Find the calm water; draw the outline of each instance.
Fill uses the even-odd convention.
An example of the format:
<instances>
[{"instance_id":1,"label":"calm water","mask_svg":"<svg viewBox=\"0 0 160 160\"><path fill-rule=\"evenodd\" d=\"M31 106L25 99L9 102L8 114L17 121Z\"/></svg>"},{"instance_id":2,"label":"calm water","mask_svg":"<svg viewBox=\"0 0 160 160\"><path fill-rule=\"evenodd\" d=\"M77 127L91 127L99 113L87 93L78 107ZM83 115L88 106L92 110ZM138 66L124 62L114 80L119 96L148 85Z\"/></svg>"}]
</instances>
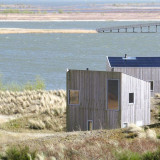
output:
<instances>
[{"instance_id":1,"label":"calm water","mask_svg":"<svg viewBox=\"0 0 160 160\"><path fill-rule=\"evenodd\" d=\"M84 4L82 5L87 4L85 5L92 4L96 4L117 3L156 3L160 1L158 0L106 0L108 1L104 0L35 0L37 1L31 0L1 0L0 3L3 4L26 4L33 5L50 6L56 6L54 5L58 6L71 5L77 5Z\"/></svg>"},{"instance_id":2,"label":"calm water","mask_svg":"<svg viewBox=\"0 0 160 160\"><path fill-rule=\"evenodd\" d=\"M24 83L30 80L32 81L38 75L44 79L46 83L48 89L65 89L65 76L67 68L72 69L84 69L88 68L91 70L105 70L106 56L122 56L126 53L130 56L160 56L160 33L145 33L141 34L125 33L115 34L117 33L111 33L107 34L8 34L0 35L0 73L3 77L4 81L7 83L11 82ZM138 23L142 22L42 22L0 22L0 27L3 28L7 27L14 28L69 28L92 29L100 27L120 25Z\"/></svg>"}]
</instances>

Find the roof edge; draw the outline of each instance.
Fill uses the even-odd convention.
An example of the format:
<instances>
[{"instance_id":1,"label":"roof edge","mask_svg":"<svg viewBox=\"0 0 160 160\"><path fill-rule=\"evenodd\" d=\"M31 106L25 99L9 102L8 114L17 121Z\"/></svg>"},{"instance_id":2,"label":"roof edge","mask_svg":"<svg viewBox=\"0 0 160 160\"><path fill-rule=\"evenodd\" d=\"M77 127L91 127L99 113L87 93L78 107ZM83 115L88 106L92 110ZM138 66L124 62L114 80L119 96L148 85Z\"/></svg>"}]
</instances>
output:
<instances>
[{"instance_id":1,"label":"roof edge","mask_svg":"<svg viewBox=\"0 0 160 160\"><path fill-rule=\"evenodd\" d=\"M106 56L107 62L108 60L109 67L111 67L111 65L109 60L109 56Z\"/></svg>"}]
</instances>

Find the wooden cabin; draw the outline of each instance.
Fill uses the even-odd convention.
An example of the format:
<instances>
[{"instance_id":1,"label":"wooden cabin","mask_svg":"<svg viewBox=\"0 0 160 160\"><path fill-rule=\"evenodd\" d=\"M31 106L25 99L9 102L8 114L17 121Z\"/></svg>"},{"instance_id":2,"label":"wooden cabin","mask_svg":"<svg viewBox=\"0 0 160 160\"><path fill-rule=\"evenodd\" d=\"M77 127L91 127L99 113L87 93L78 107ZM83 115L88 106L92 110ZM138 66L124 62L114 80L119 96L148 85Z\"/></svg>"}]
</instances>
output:
<instances>
[{"instance_id":1,"label":"wooden cabin","mask_svg":"<svg viewBox=\"0 0 160 160\"><path fill-rule=\"evenodd\" d=\"M126 127L130 123L134 123L139 126L146 125L150 124L150 83L136 78L120 72L95 71L85 70L68 70L66 75L67 85L66 87L67 91L67 131L80 130L105 129L110 129L121 128Z\"/></svg>"},{"instance_id":2,"label":"wooden cabin","mask_svg":"<svg viewBox=\"0 0 160 160\"><path fill-rule=\"evenodd\" d=\"M126 57L107 57L107 61L106 65L107 67L107 71L123 72L124 73L135 77L146 81L150 82L150 88L152 98L154 95L154 93L160 93L160 57L127 57L127 55L124 56Z\"/></svg>"}]
</instances>

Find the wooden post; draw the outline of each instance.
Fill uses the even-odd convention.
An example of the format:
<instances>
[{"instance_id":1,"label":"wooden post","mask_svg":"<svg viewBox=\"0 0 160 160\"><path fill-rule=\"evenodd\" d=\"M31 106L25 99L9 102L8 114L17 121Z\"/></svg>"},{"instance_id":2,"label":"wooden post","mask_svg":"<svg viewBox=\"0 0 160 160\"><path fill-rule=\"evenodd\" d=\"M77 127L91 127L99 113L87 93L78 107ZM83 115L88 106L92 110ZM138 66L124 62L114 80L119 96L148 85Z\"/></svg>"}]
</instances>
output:
<instances>
[{"instance_id":1,"label":"wooden post","mask_svg":"<svg viewBox=\"0 0 160 160\"><path fill-rule=\"evenodd\" d=\"M119 30L118 28L118 32L119 34Z\"/></svg>"},{"instance_id":2,"label":"wooden post","mask_svg":"<svg viewBox=\"0 0 160 160\"><path fill-rule=\"evenodd\" d=\"M156 33L157 31L157 24L156 26Z\"/></svg>"},{"instance_id":3,"label":"wooden post","mask_svg":"<svg viewBox=\"0 0 160 160\"><path fill-rule=\"evenodd\" d=\"M150 26L148 26L148 32L150 32Z\"/></svg>"},{"instance_id":4,"label":"wooden post","mask_svg":"<svg viewBox=\"0 0 160 160\"><path fill-rule=\"evenodd\" d=\"M109 31L112 32L112 30Z\"/></svg>"},{"instance_id":5,"label":"wooden post","mask_svg":"<svg viewBox=\"0 0 160 160\"><path fill-rule=\"evenodd\" d=\"M125 28L125 32L127 33L127 28Z\"/></svg>"},{"instance_id":6,"label":"wooden post","mask_svg":"<svg viewBox=\"0 0 160 160\"><path fill-rule=\"evenodd\" d=\"M143 31L142 30L142 26L141 29L141 34Z\"/></svg>"},{"instance_id":7,"label":"wooden post","mask_svg":"<svg viewBox=\"0 0 160 160\"><path fill-rule=\"evenodd\" d=\"M135 31L134 30L135 28L133 26L133 34Z\"/></svg>"}]
</instances>

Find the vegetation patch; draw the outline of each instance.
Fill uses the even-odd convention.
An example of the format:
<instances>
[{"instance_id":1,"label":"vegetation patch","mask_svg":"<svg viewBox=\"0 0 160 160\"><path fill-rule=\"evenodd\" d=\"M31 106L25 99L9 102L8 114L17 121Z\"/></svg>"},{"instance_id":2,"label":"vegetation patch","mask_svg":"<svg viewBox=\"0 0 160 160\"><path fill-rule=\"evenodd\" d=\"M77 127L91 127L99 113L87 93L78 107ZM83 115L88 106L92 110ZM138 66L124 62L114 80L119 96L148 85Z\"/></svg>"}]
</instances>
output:
<instances>
[{"instance_id":1,"label":"vegetation patch","mask_svg":"<svg viewBox=\"0 0 160 160\"><path fill-rule=\"evenodd\" d=\"M23 148L21 147L13 146L9 148L8 148L5 153L5 155L0 155L0 158L3 160L35 160L36 156L36 151L33 151L33 152L29 150L29 146L28 148L27 146Z\"/></svg>"},{"instance_id":2,"label":"vegetation patch","mask_svg":"<svg viewBox=\"0 0 160 160\"><path fill-rule=\"evenodd\" d=\"M44 90L45 88L45 83L43 79L41 79L38 75L35 80L36 81L31 82L29 81L25 84L23 84L23 85L12 82L8 84L4 84L1 77L0 81L0 90L3 91L17 91L32 90Z\"/></svg>"},{"instance_id":3,"label":"vegetation patch","mask_svg":"<svg viewBox=\"0 0 160 160\"><path fill-rule=\"evenodd\" d=\"M119 160L160 160L160 149L159 147L156 151L150 152L152 151L148 151L145 153L141 154L136 152L132 152L127 150L120 152L116 154L116 159Z\"/></svg>"},{"instance_id":4,"label":"vegetation patch","mask_svg":"<svg viewBox=\"0 0 160 160\"><path fill-rule=\"evenodd\" d=\"M62 132L66 131L66 115L61 116L57 116L51 115L50 116L43 113L41 114L26 116L9 121L10 122L3 123L0 125L0 129L8 130L9 131L20 132L39 131L37 130L41 131L44 130L44 132L50 131L55 132Z\"/></svg>"}]
</instances>

